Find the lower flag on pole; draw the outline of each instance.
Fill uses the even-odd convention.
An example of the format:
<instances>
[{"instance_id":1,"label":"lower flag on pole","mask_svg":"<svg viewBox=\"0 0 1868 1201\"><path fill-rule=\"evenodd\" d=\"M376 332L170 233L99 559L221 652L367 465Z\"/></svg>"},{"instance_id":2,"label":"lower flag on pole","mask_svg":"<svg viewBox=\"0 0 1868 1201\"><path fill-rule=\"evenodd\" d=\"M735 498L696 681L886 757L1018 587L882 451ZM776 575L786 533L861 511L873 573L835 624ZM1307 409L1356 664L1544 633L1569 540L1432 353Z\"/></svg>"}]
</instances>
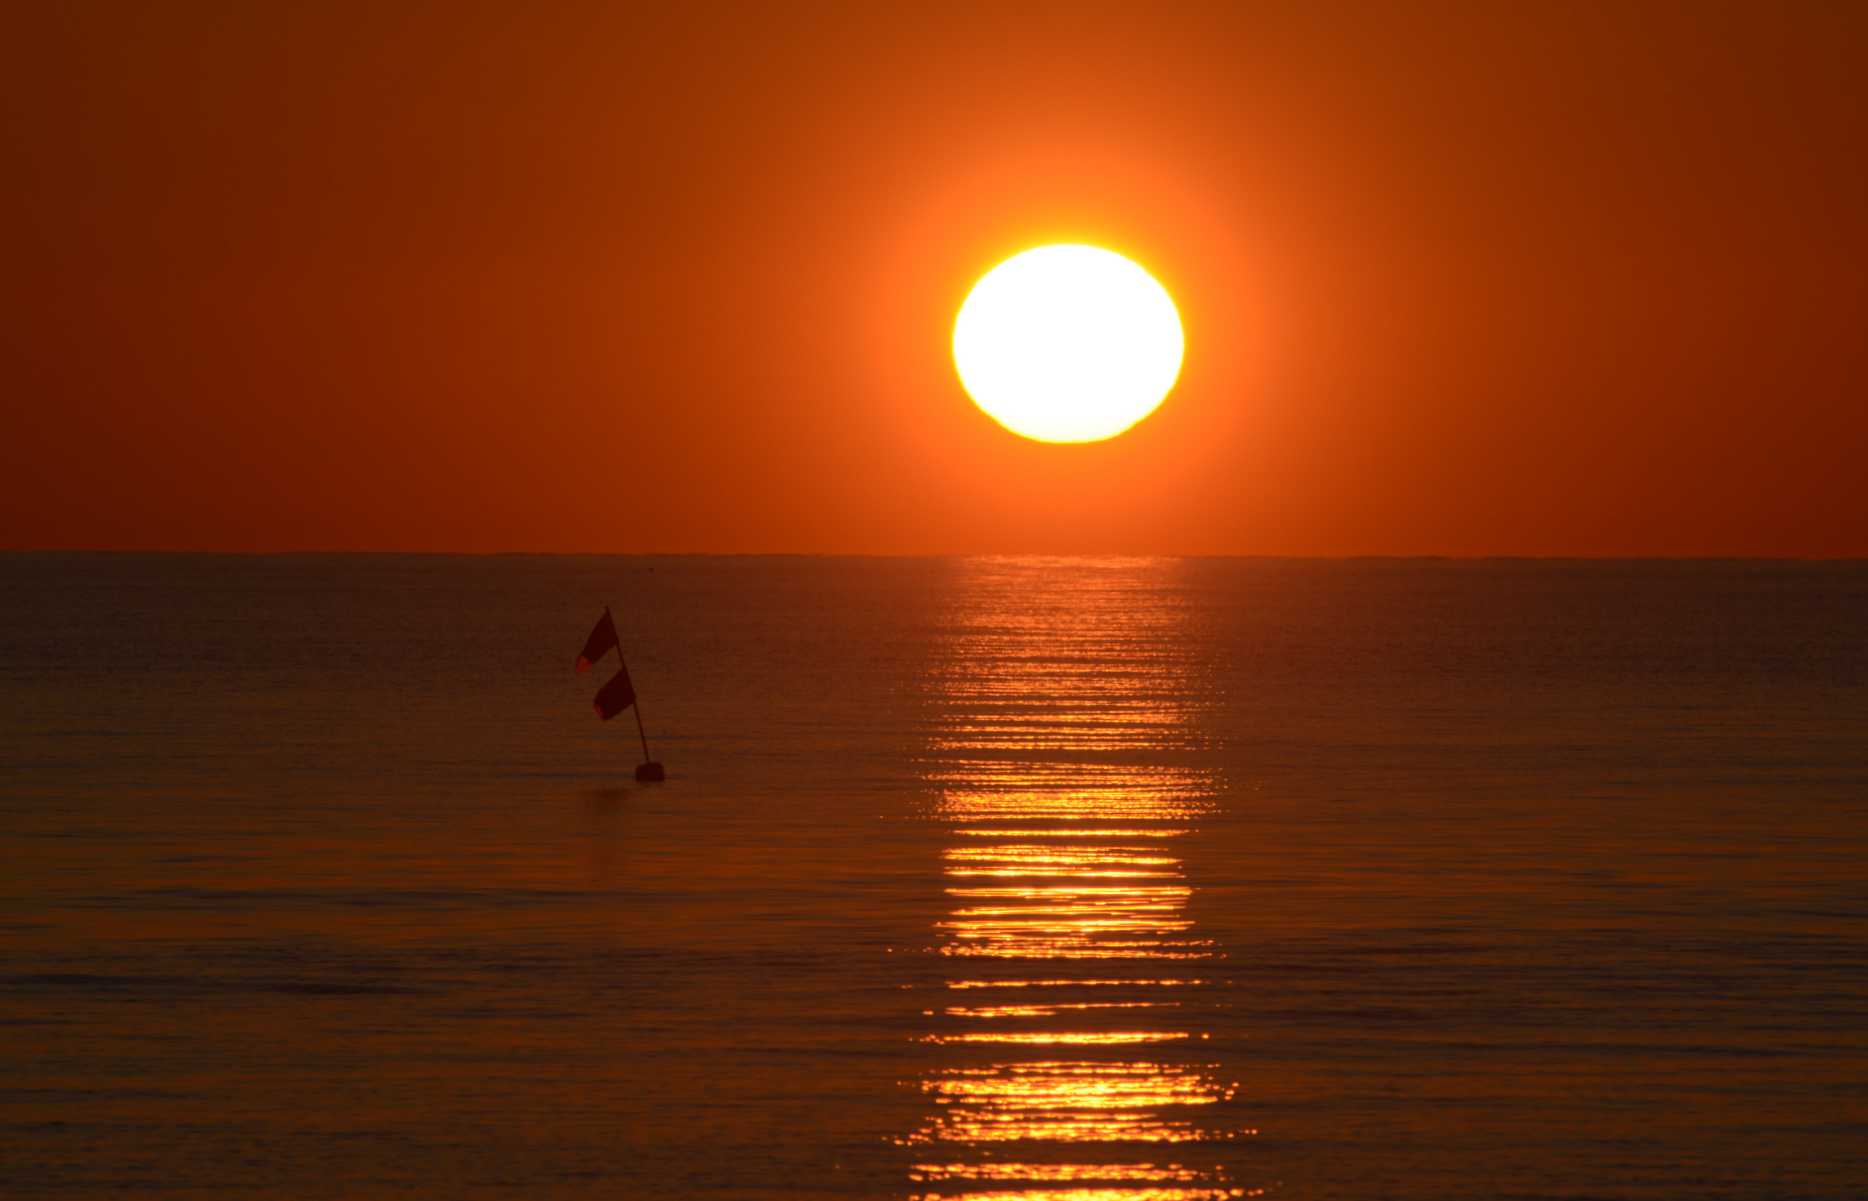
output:
<instances>
[{"instance_id":1,"label":"lower flag on pole","mask_svg":"<svg viewBox=\"0 0 1868 1201\"><path fill-rule=\"evenodd\" d=\"M594 700L594 707L600 719L607 721L629 707L635 700L635 693L625 664L618 671L597 693ZM605 622L609 621L606 614Z\"/></svg>"},{"instance_id":2,"label":"lower flag on pole","mask_svg":"<svg viewBox=\"0 0 1868 1201\"><path fill-rule=\"evenodd\" d=\"M591 632L582 651L576 661L575 669L578 674L582 674L611 649L618 647L618 636L610 613L607 608Z\"/></svg>"}]
</instances>

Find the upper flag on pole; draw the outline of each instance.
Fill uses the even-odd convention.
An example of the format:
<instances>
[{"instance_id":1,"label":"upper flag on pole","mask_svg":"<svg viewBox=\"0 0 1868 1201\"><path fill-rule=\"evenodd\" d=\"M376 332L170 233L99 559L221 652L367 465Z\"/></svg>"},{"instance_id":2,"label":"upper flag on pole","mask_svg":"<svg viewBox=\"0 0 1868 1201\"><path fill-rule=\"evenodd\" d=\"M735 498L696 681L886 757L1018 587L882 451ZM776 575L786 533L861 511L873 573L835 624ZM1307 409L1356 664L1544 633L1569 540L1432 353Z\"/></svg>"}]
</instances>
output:
<instances>
[{"instance_id":1,"label":"upper flag on pole","mask_svg":"<svg viewBox=\"0 0 1868 1201\"><path fill-rule=\"evenodd\" d=\"M580 674L586 671L599 659L610 650L618 647L618 636L610 613L607 609L595 625L576 661L575 670Z\"/></svg>"}]
</instances>

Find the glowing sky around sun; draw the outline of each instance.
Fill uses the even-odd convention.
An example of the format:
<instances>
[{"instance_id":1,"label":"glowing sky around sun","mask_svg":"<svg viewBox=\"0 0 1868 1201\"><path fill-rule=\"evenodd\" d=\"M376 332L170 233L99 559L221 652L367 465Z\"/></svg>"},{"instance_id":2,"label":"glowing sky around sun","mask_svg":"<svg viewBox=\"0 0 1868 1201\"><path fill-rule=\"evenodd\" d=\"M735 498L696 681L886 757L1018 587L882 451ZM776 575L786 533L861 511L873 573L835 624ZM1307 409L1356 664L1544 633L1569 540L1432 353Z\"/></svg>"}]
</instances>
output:
<instances>
[{"instance_id":1,"label":"glowing sky around sun","mask_svg":"<svg viewBox=\"0 0 1868 1201\"><path fill-rule=\"evenodd\" d=\"M1062 22L1048 6L743 6L730 21L670 8L648 33L634 7L572 0L537 8L322 5L23 5L0 46L0 146L26 185L0 190L0 228L9 232L0 344L8 365L0 457L0 548L894 553L1868 555L1868 357L1868 182L1861 136L1868 5L1471 5L1450 25L1403 6L1366 5L1351 23L1326 6L1184 3L1163 19L1092 5ZM994 264L1054 244L1114 249L1171 292L1186 350L1172 375L1165 319L1151 349L1123 349L1145 320L1117 317L1061 355L1024 333L977 364L955 342L957 313Z\"/></svg>"}]
</instances>

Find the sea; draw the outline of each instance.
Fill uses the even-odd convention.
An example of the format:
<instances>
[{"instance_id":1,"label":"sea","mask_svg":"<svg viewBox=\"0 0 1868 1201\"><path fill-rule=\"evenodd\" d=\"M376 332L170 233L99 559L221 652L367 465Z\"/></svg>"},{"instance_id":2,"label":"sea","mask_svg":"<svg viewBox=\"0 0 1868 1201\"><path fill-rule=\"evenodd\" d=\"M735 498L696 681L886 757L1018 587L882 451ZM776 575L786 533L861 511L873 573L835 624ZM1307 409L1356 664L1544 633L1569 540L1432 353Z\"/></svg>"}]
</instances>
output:
<instances>
[{"instance_id":1,"label":"sea","mask_svg":"<svg viewBox=\"0 0 1868 1201\"><path fill-rule=\"evenodd\" d=\"M1862 562L17 554L0 555L0 1196L33 1197L820 1199L983 1201L1831 1199L1868 1197L1868 569ZM639 706L603 723L591 701L617 660L579 676L572 661L606 606L614 614ZM635 781L646 747L667 780Z\"/></svg>"}]
</instances>

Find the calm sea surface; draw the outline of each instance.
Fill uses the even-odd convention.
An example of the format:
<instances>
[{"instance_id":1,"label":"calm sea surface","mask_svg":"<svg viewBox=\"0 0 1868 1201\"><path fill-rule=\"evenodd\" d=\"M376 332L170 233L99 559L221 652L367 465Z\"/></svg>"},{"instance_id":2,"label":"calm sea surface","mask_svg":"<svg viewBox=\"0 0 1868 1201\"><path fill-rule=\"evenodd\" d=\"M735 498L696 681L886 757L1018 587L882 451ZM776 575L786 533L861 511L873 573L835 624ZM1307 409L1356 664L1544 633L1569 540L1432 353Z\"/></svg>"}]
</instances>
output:
<instances>
[{"instance_id":1,"label":"calm sea surface","mask_svg":"<svg viewBox=\"0 0 1868 1201\"><path fill-rule=\"evenodd\" d=\"M1221 1198L1839 1198L1868 1196L1868 574L1864 564L0 555L0 1195L39 1196L798 1198L1193 1201ZM599 724L571 661L605 602L614 608L665 785L636 785L633 719Z\"/></svg>"}]
</instances>

